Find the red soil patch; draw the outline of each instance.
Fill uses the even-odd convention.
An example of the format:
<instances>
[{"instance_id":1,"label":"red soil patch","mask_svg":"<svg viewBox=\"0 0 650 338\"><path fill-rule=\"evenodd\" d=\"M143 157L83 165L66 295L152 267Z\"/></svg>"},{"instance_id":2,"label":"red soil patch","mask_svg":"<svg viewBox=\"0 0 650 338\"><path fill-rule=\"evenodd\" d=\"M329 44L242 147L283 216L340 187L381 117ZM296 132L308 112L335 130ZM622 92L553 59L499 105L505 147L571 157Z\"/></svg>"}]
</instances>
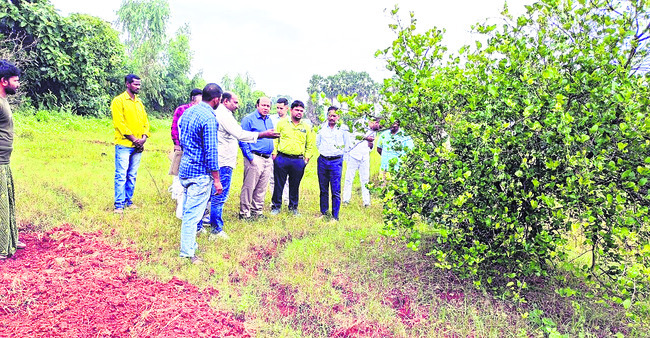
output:
<instances>
[{"instance_id":1,"label":"red soil patch","mask_svg":"<svg viewBox=\"0 0 650 338\"><path fill-rule=\"evenodd\" d=\"M140 258L131 248L115 248L103 242L101 233L81 234L72 230L71 226L66 225L43 234L23 234L20 239L29 246L24 250L19 250L15 256L0 263L0 332L7 333L11 336L46 337L68 337L72 336L95 337L190 337L250 336L242 321L235 319L232 314L214 310L209 305L210 298L218 296L218 291L211 288L199 291L197 287L175 278L164 283L138 277L134 269Z\"/></svg>"}]
</instances>

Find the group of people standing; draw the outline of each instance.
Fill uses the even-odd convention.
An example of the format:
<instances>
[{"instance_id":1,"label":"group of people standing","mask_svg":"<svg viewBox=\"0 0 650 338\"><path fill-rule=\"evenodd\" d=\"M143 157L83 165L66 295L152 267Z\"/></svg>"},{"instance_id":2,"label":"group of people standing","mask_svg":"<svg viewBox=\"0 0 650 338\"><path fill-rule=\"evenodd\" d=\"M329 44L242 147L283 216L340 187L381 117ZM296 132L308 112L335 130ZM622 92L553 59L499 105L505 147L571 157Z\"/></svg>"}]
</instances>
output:
<instances>
[{"instance_id":1,"label":"group of people standing","mask_svg":"<svg viewBox=\"0 0 650 338\"><path fill-rule=\"evenodd\" d=\"M379 120L371 120L365 131L351 134L346 125L341 123L339 109L333 106L328 109L327 121L315 132L310 123L304 120L305 106L299 99L290 103L282 97L275 104L277 114L270 115L272 103L268 97L260 97L256 103L256 110L245 116L239 124L233 115L240 105L236 93L223 91L219 85L211 82L201 90L195 89L190 92L190 103L177 107L172 122L171 133L174 149L170 174L175 175L182 192L182 204L177 213L182 220L181 231L180 256L190 258L193 263L202 262L196 255L197 246L196 235L203 231L204 214L208 209L211 228L210 240L229 239L224 230L223 209L229 193L238 153L242 151L244 166L243 184L240 195L239 219L252 221L266 218L263 212L268 184L273 191L270 215L278 215L282 209L283 202L287 200L288 212L298 216L299 189L305 170L315 150L318 150L317 168L320 191L320 217L338 221L341 203L341 181L344 157L348 161L343 200L349 204L354 176L359 170L364 206L370 206L370 196L366 185L369 179L369 156L379 130ZM115 129L115 194L114 213L121 214L127 208L136 208L132 201L137 170L145 143L150 135L148 119L141 101L137 96L140 88L140 78L130 73L125 78L126 91L113 100L111 107ZM395 139L394 133L377 137L377 149L384 157L402 150L392 146L386 148L389 138ZM285 191L288 184L288 199Z\"/></svg>"},{"instance_id":2,"label":"group of people standing","mask_svg":"<svg viewBox=\"0 0 650 338\"><path fill-rule=\"evenodd\" d=\"M276 103L277 114L269 116L272 104L270 98L262 97L256 101L256 110L246 116L238 124L233 113L240 107L236 94L222 91L219 85L211 82L201 90L195 88L190 94L190 103L178 107L174 115L171 132L175 155L170 173L177 176L183 192L180 256L190 258L193 263L201 263L196 254L196 234L202 227L202 219L209 202L211 232L210 239L229 238L223 230L223 207L228 197L238 152L241 148L244 159L244 178L240 198L239 218L246 220L264 219L264 201L268 184L273 188L271 215L280 214L288 185L288 211L298 216L299 188L306 167L316 148L319 153L317 167L320 192L320 211L322 216L338 222L341 200L341 178L344 156L348 162L343 199L347 204L350 200L353 177L359 171L364 206L370 206L370 196L366 186L369 178L369 154L380 126L378 120L372 120L365 132L351 133L340 120L339 108L331 106L328 110L327 121L316 133L309 122L304 121L305 105L299 99L289 104L288 99L280 98ZM151 135L149 121L143 104L138 95L142 81L136 74L125 75L125 91L113 99L110 105L114 127L115 159L114 194L114 214L123 214L125 209L137 209L133 201L137 172L146 142ZM7 96L15 93L19 85L20 70L9 62L0 59L0 260L10 257L27 246L19 240L15 217L14 184L9 164L13 146L13 118ZM399 122L377 138L377 150L382 156L382 170L387 170L390 159L400 156L405 149L413 146L410 137L399 133Z\"/></svg>"}]
</instances>

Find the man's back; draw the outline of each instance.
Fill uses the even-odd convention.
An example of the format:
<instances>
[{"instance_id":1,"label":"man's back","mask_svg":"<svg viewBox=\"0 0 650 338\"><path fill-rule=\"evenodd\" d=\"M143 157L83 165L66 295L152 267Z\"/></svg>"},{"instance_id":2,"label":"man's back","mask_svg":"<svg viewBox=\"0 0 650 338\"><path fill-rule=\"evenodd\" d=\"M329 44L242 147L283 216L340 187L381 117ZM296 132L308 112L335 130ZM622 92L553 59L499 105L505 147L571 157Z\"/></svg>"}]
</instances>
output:
<instances>
[{"instance_id":1,"label":"man's back","mask_svg":"<svg viewBox=\"0 0 650 338\"><path fill-rule=\"evenodd\" d=\"M218 157L217 144L218 124L210 106L203 102L187 109L184 114L179 125L179 129L181 136L180 140L183 151L179 172L179 178L193 178L202 175L207 175L210 171L214 171L218 170Z\"/></svg>"}]
</instances>

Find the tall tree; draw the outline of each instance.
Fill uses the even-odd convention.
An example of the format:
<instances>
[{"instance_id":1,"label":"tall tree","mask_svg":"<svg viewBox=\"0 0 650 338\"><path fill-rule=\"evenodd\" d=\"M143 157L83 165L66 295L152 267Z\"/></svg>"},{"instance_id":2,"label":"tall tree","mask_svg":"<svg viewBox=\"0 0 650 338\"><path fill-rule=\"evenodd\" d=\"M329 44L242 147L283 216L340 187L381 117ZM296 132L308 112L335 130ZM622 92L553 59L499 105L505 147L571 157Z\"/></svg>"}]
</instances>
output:
<instances>
[{"instance_id":1,"label":"tall tree","mask_svg":"<svg viewBox=\"0 0 650 338\"><path fill-rule=\"evenodd\" d=\"M350 97L354 95L357 102L363 103L378 102L380 86L373 80L367 72L360 72L343 70L334 75L326 77L316 74L314 74L310 80L307 91L310 95L310 100L307 109L307 115L315 124L323 120L325 113L323 103L323 97L332 103L337 102L340 96Z\"/></svg>"},{"instance_id":2,"label":"tall tree","mask_svg":"<svg viewBox=\"0 0 650 338\"><path fill-rule=\"evenodd\" d=\"M164 82L165 66L161 61L163 52L167 46L166 27L170 14L168 0L124 0L117 13L117 23L125 35L125 44L128 57L128 66L131 71L138 74L143 80L143 89L141 94L145 101L157 108L164 105L163 94L165 86Z\"/></svg>"},{"instance_id":3,"label":"tall tree","mask_svg":"<svg viewBox=\"0 0 650 338\"><path fill-rule=\"evenodd\" d=\"M23 65L23 88L34 104L48 108L65 105L82 114L102 115L107 112L110 96L121 88L118 79L124 71L124 49L119 41L117 32L111 28L109 24L97 18L85 15L75 15L68 17L61 17L47 1L2 1L0 5L0 34L3 38L0 44L3 48L11 50L18 43L25 47L19 52L33 59L33 63Z\"/></svg>"},{"instance_id":4,"label":"tall tree","mask_svg":"<svg viewBox=\"0 0 650 338\"><path fill-rule=\"evenodd\" d=\"M255 85L254 79L247 73L243 75L238 74L232 79L226 74L222 79L222 85L225 90L231 91L237 95L239 99L239 108L235 114L235 118L239 120L244 116L252 112L256 109L256 102L259 97L266 96L264 92L254 89Z\"/></svg>"}]
</instances>

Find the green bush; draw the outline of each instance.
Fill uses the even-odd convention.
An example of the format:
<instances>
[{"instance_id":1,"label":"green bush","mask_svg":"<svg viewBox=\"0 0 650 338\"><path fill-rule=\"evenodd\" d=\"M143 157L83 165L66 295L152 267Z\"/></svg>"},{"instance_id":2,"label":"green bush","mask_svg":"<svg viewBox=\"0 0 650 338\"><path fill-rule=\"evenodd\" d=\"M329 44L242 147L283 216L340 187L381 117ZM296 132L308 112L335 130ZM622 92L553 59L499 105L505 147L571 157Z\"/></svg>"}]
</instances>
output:
<instances>
[{"instance_id":1,"label":"green bush","mask_svg":"<svg viewBox=\"0 0 650 338\"><path fill-rule=\"evenodd\" d=\"M463 278L471 278L478 287L505 289L516 299L534 276L545 276L559 263L568 264L592 286L591 291L627 307L644 302L649 292L650 251L648 179L650 175L650 136L648 76L642 71L647 59L650 17L645 6L634 1L576 1L545 0L527 7L527 13L515 19L504 8L502 25L477 24L474 29L483 36L473 47L464 46L457 55L447 55L440 30L433 29L419 35L413 13L408 23L402 22L394 9L395 24L390 25L398 36L391 46L376 54L387 59L387 68L396 74L386 82L384 92L406 130L416 139L416 146L384 190L386 235L406 235L412 248L425 246L437 266L455 271ZM575 264L579 255L588 264Z\"/></svg>"}]
</instances>

